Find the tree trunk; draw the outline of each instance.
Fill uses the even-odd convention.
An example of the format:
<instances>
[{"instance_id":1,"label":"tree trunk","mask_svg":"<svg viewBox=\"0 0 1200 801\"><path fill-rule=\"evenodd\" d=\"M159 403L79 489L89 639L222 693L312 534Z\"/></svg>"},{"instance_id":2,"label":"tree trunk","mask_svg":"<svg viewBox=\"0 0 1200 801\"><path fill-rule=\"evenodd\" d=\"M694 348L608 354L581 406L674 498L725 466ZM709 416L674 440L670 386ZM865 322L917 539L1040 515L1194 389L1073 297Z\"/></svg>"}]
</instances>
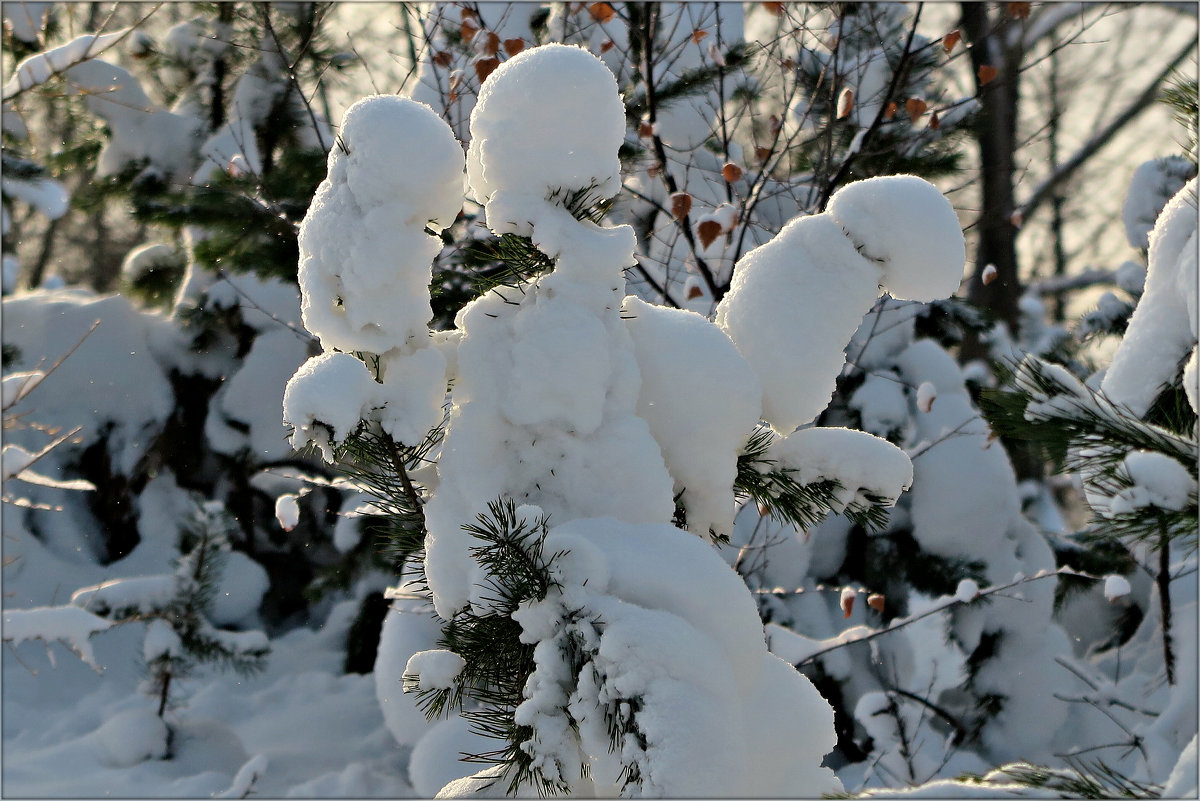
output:
<instances>
[{"instance_id":1,"label":"tree trunk","mask_svg":"<svg viewBox=\"0 0 1200 801\"><path fill-rule=\"evenodd\" d=\"M1021 53L1018 46L1005 47L1004 38L1010 22L1002 13L990 18L986 3L966 2L961 4L961 26L969 44L972 66L975 71L981 109L975 124L980 163L981 207L974 227L978 237L975 255L975 266L968 285L968 300L985 311L996 321L1005 323L1015 335L1018 322L1018 303L1021 291L1015 242L1018 228L1012 223L1015 206L1013 183L1017 128ZM962 345L961 359L986 358L986 350L976 337L968 337ZM996 279L985 286L981 276L988 264L996 268ZM983 78L992 69L996 70L994 78L985 82Z\"/></svg>"}]
</instances>

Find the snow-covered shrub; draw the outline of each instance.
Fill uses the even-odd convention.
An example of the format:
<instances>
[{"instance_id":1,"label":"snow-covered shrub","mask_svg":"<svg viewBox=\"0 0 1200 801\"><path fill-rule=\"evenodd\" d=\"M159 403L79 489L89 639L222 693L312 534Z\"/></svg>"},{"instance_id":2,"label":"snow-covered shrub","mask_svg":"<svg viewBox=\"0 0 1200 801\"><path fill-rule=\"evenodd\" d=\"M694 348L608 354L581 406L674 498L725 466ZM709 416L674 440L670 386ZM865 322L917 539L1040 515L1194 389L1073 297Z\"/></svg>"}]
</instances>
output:
<instances>
[{"instance_id":1,"label":"snow-covered shrub","mask_svg":"<svg viewBox=\"0 0 1200 801\"><path fill-rule=\"evenodd\" d=\"M215 662L244 674L259 671L270 647L263 631L230 629L223 626L241 623L255 614L266 588L266 574L255 564L247 582L247 575L226 576L232 520L219 502L210 502L197 509L193 519L181 533L180 554L173 573L117 579L77 590L71 597L72 604L102 618L119 623L142 620L147 623L142 657L148 672L146 692L156 698L158 717L162 717L172 699L172 686L188 678L200 664Z\"/></svg>"},{"instance_id":2,"label":"snow-covered shrub","mask_svg":"<svg viewBox=\"0 0 1200 801\"><path fill-rule=\"evenodd\" d=\"M1029 355L1018 365L1013 392L996 396L995 415L1010 433L1040 442L1050 458L1078 476L1093 520L1071 537L1075 550L1089 546L1116 554L1126 576L1112 575L1076 607L1121 605L1129 622L1120 632L1099 631L1084 660L1074 664L1075 692L1083 696L1074 720L1077 746L1128 736L1132 749L1105 757L1105 764L1123 776L1157 785L1175 782L1175 768L1195 734L1195 673L1197 495L1195 353L1197 338L1195 262L1196 178L1191 179L1162 208L1150 233L1145 285L1109 367L1082 380L1068 370ZM1146 181L1146 169L1135 174L1131 198ZM1101 709L1097 697L1112 699Z\"/></svg>"},{"instance_id":3,"label":"snow-covered shrub","mask_svg":"<svg viewBox=\"0 0 1200 801\"><path fill-rule=\"evenodd\" d=\"M513 55L491 73L473 109L466 167L470 190L484 205L488 228L537 271L483 294L458 311L453 332L428 334L432 308L409 296L434 253L389 258L335 244L353 229L334 225L350 206L393 227L446 223L459 182L460 152L439 144L451 131L417 103L383 95L360 101L342 124L348 151L331 151L328 176L303 226L301 259L307 323L328 350L299 369L283 398L295 445L316 444L327 458L350 458L353 471L411 534L424 536L424 560L411 566L427 584L432 610L400 591L381 643L376 679L397 675L393 661L409 650L405 680L431 712L461 711L479 732L502 740L498 767L443 790L462 793L502 778L510 791L530 781L544 790L575 792L782 794L839 787L819 759L834 744L829 707L798 673L767 652L754 601L707 539L729 536L740 483L799 518L826 510L885 508L909 484L911 467L902 451L866 433L827 428L790 433L828 402L828 390L791 417L767 417L784 437L752 434L767 403L786 409L795 378L769 384L781 375L830 381L841 366L841 350L884 283L927 300L953 292L961 275L963 238L944 198L913 176L864 182L845 188L828 215L797 219L780 238L742 259L719 323L624 296L624 270L634 262L635 238L629 226L601 227L595 210L618 189L616 153L625 135L616 82L600 61L578 48L550 44ZM851 324L829 338L837 358L805 356L815 345L778 328L777 302L798 303L817 286L833 245L842 270L825 306L850 306ZM415 744L412 775L422 776L434 742L454 751L448 722L427 730L383 679L378 685L398 740ZM429 374L406 370L407 397L393 396L391 374L427 352L446 368ZM427 153L420 175L439 177L414 194L411 171L390 167L398 152ZM824 244L788 257L787 231L812 228ZM751 347L773 334L796 343L779 364ZM364 276L374 294L356 309L357 287L336 276ZM899 212L910 218L890 229L909 236L880 235L879 223ZM772 259L799 269L799 280L773 278ZM720 383L737 393L712 404L702 394ZM783 733L790 720L809 721L794 741ZM449 414L443 425L439 409L449 383ZM483 750L476 740L463 740L456 750ZM528 133L529 114L546 121ZM413 311L382 318L380 309ZM435 458L436 475L419 465Z\"/></svg>"}]
</instances>

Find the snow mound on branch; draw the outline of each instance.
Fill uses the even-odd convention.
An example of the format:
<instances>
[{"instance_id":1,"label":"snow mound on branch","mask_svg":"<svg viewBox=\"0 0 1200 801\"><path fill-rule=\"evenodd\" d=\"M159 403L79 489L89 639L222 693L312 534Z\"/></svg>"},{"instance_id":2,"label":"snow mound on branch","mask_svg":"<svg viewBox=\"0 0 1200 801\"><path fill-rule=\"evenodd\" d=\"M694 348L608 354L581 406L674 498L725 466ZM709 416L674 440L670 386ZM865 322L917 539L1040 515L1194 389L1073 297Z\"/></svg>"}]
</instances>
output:
<instances>
[{"instance_id":1,"label":"snow mound on branch","mask_svg":"<svg viewBox=\"0 0 1200 801\"><path fill-rule=\"evenodd\" d=\"M71 93L83 95L87 110L104 120L112 136L102 150L97 163L97 175L102 177L117 174L131 164L147 161L151 167L170 180L182 182L188 179L194 166L195 153L204 125L198 118L156 107L133 76L121 67L99 59L92 59L68 68L66 75Z\"/></svg>"},{"instance_id":2,"label":"snow mound on branch","mask_svg":"<svg viewBox=\"0 0 1200 801\"><path fill-rule=\"evenodd\" d=\"M399 745L412 746L434 725L417 705L417 695L403 693L403 680L410 657L417 652L434 648L441 633L431 605L427 601L411 598L394 600L382 625L373 675L376 695L386 726Z\"/></svg>"},{"instance_id":3,"label":"snow mound on branch","mask_svg":"<svg viewBox=\"0 0 1200 801\"><path fill-rule=\"evenodd\" d=\"M892 503L912 484L913 466L907 454L888 441L863 431L833 427L818 427L797 431L772 445L767 458L775 461L780 467L794 470L796 479L803 485L830 479L842 485L834 497L844 507L866 492L880 496Z\"/></svg>"},{"instance_id":4,"label":"snow mound on branch","mask_svg":"<svg viewBox=\"0 0 1200 801\"><path fill-rule=\"evenodd\" d=\"M952 207L934 186L914 176L891 176L860 181L842 188L833 196L828 213L792 219L775 238L745 255L735 267L730 290L717 308L716 319L758 373L764 391L763 418L783 435L814 419L828 404L845 360L844 350L884 286L897 297L926 301L951 295L958 286L965 257L965 243Z\"/></svg>"},{"instance_id":5,"label":"snow mound on branch","mask_svg":"<svg viewBox=\"0 0 1200 801\"><path fill-rule=\"evenodd\" d=\"M548 532L544 552L562 554L551 568L560 583L543 601L530 604L514 615L523 626L523 640L534 643L537 668L526 686L526 700L516 711L518 721L530 720L536 731L527 745L534 759L557 764L564 776L585 759L595 792L603 796L620 790L622 771L629 765L639 771L643 795L675 797L740 796L777 797L804 788L805 794L838 791L841 785L820 761L834 745L831 708L806 679L768 651L754 603L738 576L706 543L668 524L629 525L610 519L575 520ZM588 656L566 708L578 723L578 735L570 734L559 698L563 668L560 649L568 636L582 634ZM641 745L629 739L613 754L604 710L611 707L640 733Z\"/></svg>"},{"instance_id":6,"label":"snow mound on branch","mask_svg":"<svg viewBox=\"0 0 1200 801\"><path fill-rule=\"evenodd\" d=\"M1119 491L1109 504L1107 511L1109 516L1150 506L1171 510L1182 510L1186 506L1189 496L1197 492L1197 483L1181 463L1159 452L1139 450L1129 453L1123 460L1123 473L1133 484Z\"/></svg>"},{"instance_id":7,"label":"snow mound on branch","mask_svg":"<svg viewBox=\"0 0 1200 801\"><path fill-rule=\"evenodd\" d=\"M429 343L431 263L441 248L441 240L425 231L426 224L450 225L461 206L463 153L448 126L426 105L395 96L381 94L358 101L347 112L342 122L340 143L330 151L327 177L320 186L301 226L299 278L305 327L319 337L324 348L382 353L396 346L411 352Z\"/></svg>"},{"instance_id":8,"label":"snow mound on branch","mask_svg":"<svg viewBox=\"0 0 1200 801\"><path fill-rule=\"evenodd\" d=\"M1197 179L1193 178L1165 206L1149 236L1148 266L1144 292L1129 322L1127 331L1101 384L1101 389L1112 402L1127 406L1132 413L1140 417L1147 412L1161 391L1176 380L1180 364L1195 353L1199 325L1197 310Z\"/></svg>"},{"instance_id":9,"label":"snow mound on branch","mask_svg":"<svg viewBox=\"0 0 1200 801\"><path fill-rule=\"evenodd\" d=\"M672 484L659 446L636 411L641 379L630 335L620 316L624 269L634 263L635 235L630 225L607 228L575 219L564 206L570 199L553 191L602 187L597 192L614 192L620 186L616 152L624 137L624 116L612 73L593 56L575 47L551 46L522 52L492 73L472 114L472 146L468 169L474 191L488 200L487 220L491 231L523 234L554 263L554 271L536 279L517 300L497 290L478 298L459 312L455 386L439 468L439 490L427 506L426 570L437 610L444 618L471 602L480 569L470 557L471 536L462 530L498 496L538 505L557 520L611 516L630 522L667 522L673 514Z\"/></svg>"},{"instance_id":10,"label":"snow mound on branch","mask_svg":"<svg viewBox=\"0 0 1200 801\"><path fill-rule=\"evenodd\" d=\"M843 350L877 295L883 270L861 257L833 219L825 214L792 219L775 238L745 255L736 265L730 290L717 309L716 320L757 372L763 389L763 418L778 431L784 434L813 419L829 402L845 358Z\"/></svg>"},{"instance_id":11,"label":"snow mound on branch","mask_svg":"<svg viewBox=\"0 0 1200 801\"><path fill-rule=\"evenodd\" d=\"M39 607L21 610L6 610L3 615L3 641L17 645L28 640L39 639L48 643L57 640L66 644L77 653L82 661L99 671L89 639L92 634L109 628L113 623L75 606L55 607Z\"/></svg>"},{"instance_id":12,"label":"snow mound on branch","mask_svg":"<svg viewBox=\"0 0 1200 801\"><path fill-rule=\"evenodd\" d=\"M284 393L283 410L285 424L293 427L291 442L294 449L301 450L311 444L318 447L326 461L333 462L333 449L357 428L374 389L374 383L365 365L352 355L338 352L327 352L306 361L288 382Z\"/></svg>"},{"instance_id":13,"label":"snow mound on branch","mask_svg":"<svg viewBox=\"0 0 1200 801\"><path fill-rule=\"evenodd\" d=\"M552 44L524 51L500 65L484 83L471 116L472 139L467 156L467 169L471 191L479 201L489 203L488 217L491 224L490 202L501 200L497 193L545 198L548 192L586 190L597 199L611 197L620 189L620 165L616 154L625 136L624 111L615 78L599 59L579 47Z\"/></svg>"},{"instance_id":14,"label":"snow mound on branch","mask_svg":"<svg viewBox=\"0 0 1200 801\"><path fill-rule=\"evenodd\" d=\"M340 144L330 152L330 174L338 181L345 180L351 187L356 200L363 206L375 206L415 197L420 199L421 207L412 209L415 216L405 221L409 224L437 221L443 228L453 222L462 204L462 149L445 122L428 105L390 95L378 95L357 101L345 112L340 129Z\"/></svg>"},{"instance_id":15,"label":"snow mound on branch","mask_svg":"<svg viewBox=\"0 0 1200 801\"><path fill-rule=\"evenodd\" d=\"M1188 179L1194 175L1195 167L1183 156L1171 156L1147 161L1138 166L1130 181L1122 211L1123 221L1128 242L1133 248L1146 249L1149 245L1149 236L1158 217L1169 200L1182 189Z\"/></svg>"},{"instance_id":16,"label":"snow mound on branch","mask_svg":"<svg viewBox=\"0 0 1200 801\"><path fill-rule=\"evenodd\" d=\"M700 535L730 536L735 512L733 485L736 474L736 458L761 414L761 390L753 370L721 329L696 313L651 305L628 295L623 304L626 326L632 338L642 381L637 411L662 449L663 457L686 512L689 529Z\"/></svg>"},{"instance_id":17,"label":"snow mound on branch","mask_svg":"<svg viewBox=\"0 0 1200 801\"><path fill-rule=\"evenodd\" d=\"M399 443L411 446L419 444L430 430L441 422L447 386L447 367L445 357L435 347L424 347L409 356L392 352L381 359L382 383L375 388L375 403L383 430Z\"/></svg>"},{"instance_id":18,"label":"snow mound on branch","mask_svg":"<svg viewBox=\"0 0 1200 801\"><path fill-rule=\"evenodd\" d=\"M951 296L958 288L966 259L965 242L953 207L937 188L923 179L909 175L892 175L851 183L833 193L827 212L843 229L863 257L880 264L884 271L882 285L894 298L927 302Z\"/></svg>"}]
</instances>

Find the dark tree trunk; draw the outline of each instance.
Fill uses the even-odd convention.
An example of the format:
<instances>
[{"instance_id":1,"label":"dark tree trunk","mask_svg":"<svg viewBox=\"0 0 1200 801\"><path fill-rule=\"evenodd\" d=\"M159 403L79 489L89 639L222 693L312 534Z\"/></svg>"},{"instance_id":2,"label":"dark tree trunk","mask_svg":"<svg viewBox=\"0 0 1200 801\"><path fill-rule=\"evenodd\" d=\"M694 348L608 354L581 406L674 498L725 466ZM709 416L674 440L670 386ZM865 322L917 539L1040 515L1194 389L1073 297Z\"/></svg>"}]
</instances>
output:
<instances>
[{"instance_id":1,"label":"dark tree trunk","mask_svg":"<svg viewBox=\"0 0 1200 801\"><path fill-rule=\"evenodd\" d=\"M1021 53L1018 47L1006 47L1004 40L1011 23L1003 13L989 15L987 4L980 2L961 3L961 27L970 46L970 54L982 107L975 123L980 162L981 206L975 225L977 240L974 270L968 284L968 300L1016 333L1018 320L1018 302L1021 294L1016 247L1017 226L1013 222L1015 207L1013 183L1017 130ZM962 360L986 357L985 349L976 337L970 337L963 343ZM981 276L988 265L993 265L997 272L995 280L985 286ZM980 76L995 69L995 77L985 83Z\"/></svg>"}]
</instances>

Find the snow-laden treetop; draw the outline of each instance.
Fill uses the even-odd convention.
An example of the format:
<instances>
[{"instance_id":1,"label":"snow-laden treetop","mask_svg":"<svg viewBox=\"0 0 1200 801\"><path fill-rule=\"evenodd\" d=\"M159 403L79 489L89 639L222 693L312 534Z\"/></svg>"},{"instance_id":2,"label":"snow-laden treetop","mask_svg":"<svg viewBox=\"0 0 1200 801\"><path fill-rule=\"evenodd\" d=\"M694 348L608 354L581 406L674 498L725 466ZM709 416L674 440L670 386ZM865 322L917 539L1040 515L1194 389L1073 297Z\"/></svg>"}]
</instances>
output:
<instances>
[{"instance_id":1,"label":"snow-laden treetop","mask_svg":"<svg viewBox=\"0 0 1200 801\"><path fill-rule=\"evenodd\" d=\"M352 107L302 230L300 274L305 322L328 351L300 368L286 390L284 410L297 446L315 442L329 458L362 429L410 448L445 419L434 483L421 502L426 534L423 570L436 612L462 632L483 616L506 615L521 626L520 644L534 646L533 667L515 704L518 762L545 783L578 795L777 795L837 791L837 780L819 762L834 742L829 706L803 676L768 652L752 598L706 539L732 530L739 455L764 417L782 437L773 453L805 482L830 482L843 506L863 494L893 502L912 480L912 465L902 450L868 433L831 428L792 433L826 406L851 336L884 287L901 297L929 300L952 293L961 277L965 249L953 210L936 189L911 175L863 181L835 194L828 213L792 220L776 238L742 258L715 323L695 313L659 307L625 296L623 271L634 263L635 235L631 226L601 227L580 211L618 192L625 117L614 76L599 59L577 46L547 45L512 56L487 78L471 116L472 141L465 162L470 194L485 204L486 224L497 235L516 234L551 261L554 269L476 298L457 314L454 332L430 334L430 265L440 246L424 226L448 224L462 203L462 153L448 126L423 104L395 97L370 97ZM519 528L546 545L547 591L507 607L495 588L507 580L480 551L479 525L506 537ZM480 655L448 635L444 655L425 651L408 666L418 687L442 689L458 681L469 698ZM613 730L625 733L621 749L612 746Z\"/></svg>"}]
</instances>

